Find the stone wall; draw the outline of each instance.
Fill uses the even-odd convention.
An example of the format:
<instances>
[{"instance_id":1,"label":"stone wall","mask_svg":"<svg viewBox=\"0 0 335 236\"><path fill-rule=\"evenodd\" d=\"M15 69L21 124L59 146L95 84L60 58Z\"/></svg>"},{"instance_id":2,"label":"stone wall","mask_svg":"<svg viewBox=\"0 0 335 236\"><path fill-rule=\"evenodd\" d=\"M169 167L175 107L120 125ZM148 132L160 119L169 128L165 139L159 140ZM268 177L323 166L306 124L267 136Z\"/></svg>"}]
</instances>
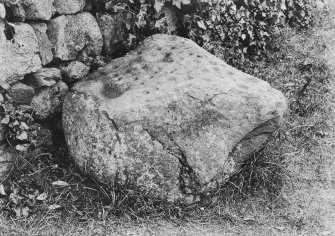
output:
<instances>
[{"instance_id":1,"label":"stone wall","mask_svg":"<svg viewBox=\"0 0 335 236\"><path fill-rule=\"evenodd\" d=\"M20 0L14 4L5 0L6 14L6 19L15 29L15 35L14 40L7 40L5 34L5 22L0 21L0 102L4 110L13 109L12 103L17 107L22 107L26 110L33 110L37 120L42 121L50 120L56 114L60 112L64 96L73 83L98 68L105 65L106 59L111 57L120 50L123 41L128 38L127 28L132 20L132 16L129 12L123 11L114 12L113 7L120 1L88 0ZM4 129L3 125L0 129L0 141L5 140ZM0 117L2 119L6 112L1 112Z\"/></svg>"}]
</instances>

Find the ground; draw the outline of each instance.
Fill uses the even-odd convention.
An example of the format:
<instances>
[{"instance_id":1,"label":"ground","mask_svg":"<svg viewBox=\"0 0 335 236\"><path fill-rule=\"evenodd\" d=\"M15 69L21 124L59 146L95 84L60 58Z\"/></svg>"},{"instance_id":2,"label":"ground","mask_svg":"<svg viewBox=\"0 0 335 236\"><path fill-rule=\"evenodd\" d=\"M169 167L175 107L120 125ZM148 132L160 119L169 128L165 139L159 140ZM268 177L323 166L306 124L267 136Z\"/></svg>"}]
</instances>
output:
<instances>
[{"instance_id":1,"label":"ground","mask_svg":"<svg viewBox=\"0 0 335 236\"><path fill-rule=\"evenodd\" d=\"M113 217L105 220L88 219L82 223L70 219L62 220L60 214L54 214L46 218L35 216L31 219L0 218L0 235L79 235L83 236L98 235L258 235L262 236L275 235L335 235L335 81L331 80L328 85L330 92L324 96L324 109L328 114L316 114L314 120L322 120L327 123L328 129L322 131L322 138L312 137L315 144L310 150L307 146L299 149L289 147L285 153L286 167L291 172L290 183L282 191L271 203L266 199L255 196L236 201L232 204L201 207L194 209L193 213L181 219L174 217L168 219L158 214L154 216L139 217L134 214L128 213L122 218ZM308 37L302 33L290 38L291 45L297 45L308 50L313 47L317 48L319 43L323 43L325 50L320 53L332 71L332 78L335 78L335 5L329 8L330 12ZM310 40L302 40L302 38L310 38ZM311 125L308 123L299 125Z\"/></svg>"}]
</instances>

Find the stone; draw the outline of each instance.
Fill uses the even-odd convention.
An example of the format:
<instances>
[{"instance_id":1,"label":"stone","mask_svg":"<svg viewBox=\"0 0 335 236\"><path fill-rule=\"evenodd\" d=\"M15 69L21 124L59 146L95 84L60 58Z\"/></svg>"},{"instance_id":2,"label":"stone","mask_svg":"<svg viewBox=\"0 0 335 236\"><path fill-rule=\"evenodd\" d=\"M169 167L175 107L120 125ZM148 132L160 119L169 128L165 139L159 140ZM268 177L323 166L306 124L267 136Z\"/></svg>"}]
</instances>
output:
<instances>
[{"instance_id":1,"label":"stone","mask_svg":"<svg viewBox=\"0 0 335 236\"><path fill-rule=\"evenodd\" d=\"M3 144L1 144L0 147L0 181L2 181L6 178L13 166L17 158L16 152L9 147Z\"/></svg>"},{"instance_id":2,"label":"stone","mask_svg":"<svg viewBox=\"0 0 335 236\"><path fill-rule=\"evenodd\" d=\"M106 65L106 58L101 56L96 56L98 57L95 57L91 65L91 69L93 70L97 70L97 69Z\"/></svg>"},{"instance_id":3,"label":"stone","mask_svg":"<svg viewBox=\"0 0 335 236\"><path fill-rule=\"evenodd\" d=\"M64 77L65 81L68 82L73 82L82 78L88 75L89 71L90 71L90 67L86 65L81 62L77 61L73 61L66 67L62 70Z\"/></svg>"},{"instance_id":4,"label":"stone","mask_svg":"<svg viewBox=\"0 0 335 236\"><path fill-rule=\"evenodd\" d=\"M10 4L9 7L6 7L6 11L7 11L6 17L9 21L20 22L25 22L25 11L21 3L18 2L17 4Z\"/></svg>"},{"instance_id":5,"label":"stone","mask_svg":"<svg viewBox=\"0 0 335 236\"><path fill-rule=\"evenodd\" d=\"M71 14L75 14L79 12L83 11L83 10L85 6L85 1L87 0L54 0L53 6L54 5L56 9L56 12L62 15Z\"/></svg>"},{"instance_id":6,"label":"stone","mask_svg":"<svg viewBox=\"0 0 335 236\"><path fill-rule=\"evenodd\" d=\"M34 96L35 92L34 88L31 87L22 83L19 82L11 86L8 92L9 96L12 98L14 102L21 104L30 104Z\"/></svg>"},{"instance_id":7,"label":"stone","mask_svg":"<svg viewBox=\"0 0 335 236\"><path fill-rule=\"evenodd\" d=\"M38 124L35 125L38 126L36 139L34 145L35 143L35 148L42 147L46 148L51 146L53 144L52 139L52 134L50 130Z\"/></svg>"},{"instance_id":8,"label":"stone","mask_svg":"<svg viewBox=\"0 0 335 236\"><path fill-rule=\"evenodd\" d=\"M31 23L30 25L32 26L34 30L38 40L39 54L42 64L42 65L46 65L52 61L53 60L52 45L52 44L48 37L46 33L47 29L47 24L43 23Z\"/></svg>"},{"instance_id":9,"label":"stone","mask_svg":"<svg viewBox=\"0 0 335 236\"><path fill-rule=\"evenodd\" d=\"M61 110L64 98L68 90L68 87L64 82L60 81L54 85L50 87L45 88L38 92L34 97L31 103L31 107L32 106L35 113L36 118L40 120L45 120L51 118L53 114L59 113L62 111Z\"/></svg>"},{"instance_id":10,"label":"stone","mask_svg":"<svg viewBox=\"0 0 335 236\"><path fill-rule=\"evenodd\" d=\"M6 141L6 137L7 131L8 130L6 125L2 124L0 124L0 143L2 143L5 139ZM2 119L1 115L0 118Z\"/></svg>"},{"instance_id":11,"label":"stone","mask_svg":"<svg viewBox=\"0 0 335 236\"><path fill-rule=\"evenodd\" d=\"M92 1L94 0L86 0L85 6L83 10L87 12L92 12L93 10L93 5Z\"/></svg>"},{"instance_id":12,"label":"stone","mask_svg":"<svg viewBox=\"0 0 335 236\"><path fill-rule=\"evenodd\" d=\"M120 51L124 48L124 43L127 39L129 34L128 33L127 27L130 28L132 23L132 14L126 11L120 11L117 15L103 14L98 14L97 21L101 30L104 42L103 49L103 53L107 56L112 56Z\"/></svg>"},{"instance_id":13,"label":"stone","mask_svg":"<svg viewBox=\"0 0 335 236\"><path fill-rule=\"evenodd\" d=\"M32 27L29 24L21 23L10 24L14 26L16 33L15 38L15 42L7 41L4 32L4 25L0 20L0 50L1 54L0 61L0 86L7 89L9 85L23 79L24 75L36 71L42 67L40 59L38 53L39 52L38 45L38 40L36 36Z\"/></svg>"},{"instance_id":14,"label":"stone","mask_svg":"<svg viewBox=\"0 0 335 236\"><path fill-rule=\"evenodd\" d=\"M48 22L48 27L47 34L55 49L54 54L54 58L67 61L70 60L75 60L80 54L84 52L92 56L100 55L103 44L102 36L98 25L94 17L89 13L85 12L74 15L64 15L57 17L53 19Z\"/></svg>"},{"instance_id":15,"label":"stone","mask_svg":"<svg viewBox=\"0 0 335 236\"><path fill-rule=\"evenodd\" d=\"M54 68L42 68L35 72L27 75L26 76L22 82L23 83L34 88L35 89L43 87L49 87L53 85L58 81L62 79L61 73L60 69Z\"/></svg>"},{"instance_id":16,"label":"stone","mask_svg":"<svg viewBox=\"0 0 335 236\"><path fill-rule=\"evenodd\" d=\"M21 3L23 8L25 12L25 18L28 20L50 20L55 10L53 4L53 0L21 0Z\"/></svg>"},{"instance_id":17,"label":"stone","mask_svg":"<svg viewBox=\"0 0 335 236\"><path fill-rule=\"evenodd\" d=\"M63 106L63 128L70 155L81 170L102 182L110 185L119 184L126 188L140 189L145 193L169 201L184 201L188 203L197 200L210 191L214 191L220 184L225 183L232 174L236 173L242 162L249 158L279 126L283 115L287 107L284 95L264 81L235 69L189 40L181 37L165 35L154 35L144 40L140 46L123 57L114 60L74 85L66 97Z\"/></svg>"}]
</instances>

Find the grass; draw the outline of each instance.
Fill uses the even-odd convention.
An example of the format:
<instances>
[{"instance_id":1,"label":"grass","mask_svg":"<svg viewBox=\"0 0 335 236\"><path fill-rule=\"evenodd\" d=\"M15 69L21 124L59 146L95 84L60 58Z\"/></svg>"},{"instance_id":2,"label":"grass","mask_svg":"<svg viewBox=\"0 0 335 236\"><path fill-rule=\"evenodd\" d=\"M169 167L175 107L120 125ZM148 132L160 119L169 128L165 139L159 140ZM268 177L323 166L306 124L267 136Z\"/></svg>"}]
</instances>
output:
<instances>
[{"instance_id":1,"label":"grass","mask_svg":"<svg viewBox=\"0 0 335 236\"><path fill-rule=\"evenodd\" d=\"M331 120L333 96L330 90L331 69L324 56L329 48L331 37L327 37L322 33L335 28L335 24L330 26L325 22L332 22L326 17L331 17L332 12L319 12L319 21L312 30L300 32L289 29L283 30L274 43L275 52L269 52L268 57L261 61L245 61L238 65L239 69L267 81L274 87L282 91L288 100L289 111L285 118L282 128L245 164L241 170L209 198L200 203L191 205L169 204L156 199L152 199L136 190L128 190L118 186L112 188L98 184L78 171L68 157L62 144L52 150L38 150L28 155L20 156L11 174L4 183L7 196L2 197L3 206L0 221L0 234L5 235L125 235L196 235L207 234L216 235L327 235L327 229L324 221L331 218L331 206L335 201L327 198L334 188L335 173L334 152L331 144L333 141ZM55 186L55 181L65 181ZM219 49L215 54L222 55Z\"/></svg>"}]
</instances>

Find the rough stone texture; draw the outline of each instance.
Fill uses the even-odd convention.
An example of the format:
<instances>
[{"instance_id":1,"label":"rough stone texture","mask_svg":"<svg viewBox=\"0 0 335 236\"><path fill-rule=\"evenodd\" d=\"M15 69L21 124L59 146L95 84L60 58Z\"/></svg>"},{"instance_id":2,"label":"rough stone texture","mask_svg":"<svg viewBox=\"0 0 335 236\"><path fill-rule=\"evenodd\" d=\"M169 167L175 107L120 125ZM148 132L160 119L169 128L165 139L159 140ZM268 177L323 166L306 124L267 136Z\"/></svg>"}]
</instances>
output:
<instances>
[{"instance_id":1,"label":"rough stone texture","mask_svg":"<svg viewBox=\"0 0 335 236\"><path fill-rule=\"evenodd\" d=\"M40 58L43 66L49 63L53 60L52 48L52 44L48 37L46 33L47 29L47 24L43 23L32 23L31 26L32 26L34 30L38 40L39 52Z\"/></svg>"},{"instance_id":2,"label":"rough stone texture","mask_svg":"<svg viewBox=\"0 0 335 236\"><path fill-rule=\"evenodd\" d=\"M125 11L120 11L117 15L103 14L99 14L97 18L98 23L101 30L104 42L103 49L103 53L107 56L111 56L116 53L122 49L124 40L128 39L127 24L129 28L132 23L132 15Z\"/></svg>"},{"instance_id":3,"label":"rough stone texture","mask_svg":"<svg viewBox=\"0 0 335 236\"><path fill-rule=\"evenodd\" d=\"M117 183L128 186L135 186L155 196L172 201L179 199L193 201L206 192L215 189L217 185L226 181L238 168L241 162L251 156L278 126L286 107L285 99L280 92L270 87L268 83L233 68L187 39L165 35L154 35L143 42L141 46L124 57L115 60L75 85L70 93L66 96L63 107L63 123L66 140L71 155L82 170L103 182L111 184Z\"/></svg>"},{"instance_id":4,"label":"rough stone texture","mask_svg":"<svg viewBox=\"0 0 335 236\"><path fill-rule=\"evenodd\" d=\"M54 57L63 60L73 60L77 58L80 54L84 52L88 55L99 55L101 52L103 41L101 33L98 25L94 17L89 13L86 12L75 15L63 15L55 18L50 21L49 20L47 33L52 43L55 48Z\"/></svg>"},{"instance_id":5,"label":"rough stone texture","mask_svg":"<svg viewBox=\"0 0 335 236\"><path fill-rule=\"evenodd\" d=\"M54 68L42 68L37 71L26 76L26 78L22 81L23 83L32 87L35 89L43 87L49 87L53 85L62 78L60 69Z\"/></svg>"},{"instance_id":6,"label":"rough stone texture","mask_svg":"<svg viewBox=\"0 0 335 236\"><path fill-rule=\"evenodd\" d=\"M38 55L38 41L33 29L30 25L23 23L18 23L12 24L15 28L16 34L15 38L15 42L7 41L4 32L4 25L0 20L0 50L1 54L0 59L0 86L4 88L8 88L8 85L16 82L22 79L25 74L33 72L37 70L42 67L40 59Z\"/></svg>"},{"instance_id":7,"label":"rough stone texture","mask_svg":"<svg viewBox=\"0 0 335 236\"><path fill-rule=\"evenodd\" d=\"M31 105L33 108L38 119L43 120L50 118L52 115L58 112L61 112L61 110L64 98L68 90L68 87L64 82L60 81L54 85L50 87L45 88L38 92L34 97L31 103Z\"/></svg>"},{"instance_id":8,"label":"rough stone texture","mask_svg":"<svg viewBox=\"0 0 335 236\"><path fill-rule=\"evenodd\" d=\"M66 67L62 70L64 77L64 78L66 81L67 82L73 82L82 78L88 75L89 71L90 71L90 67L78 61L73 61Z\"/></svg>"},{"instance_id":9,"label":"rough stone texture","mask_svg":"<svg viewBox=\"0 0 335 236\"><path fill-rule=\"evenodd\" d=\"M4 124L0 124L0 143L6 139L6 136L7 128ZM1 119L3 118L1 117L0 117Z\"/></svg>"},{"instance_id":10,"label":"rough stone texture","mask_svg":"<svg viewBox=\"0 0 335 236\"><path fill-rule=\"evenodd\" d=\"M20 22L25 22L25 11L22 5L23 4L18 3L16 4L12 4L8 7L9 6L5 5L6 7L6 17L9 21Z\"/></svg>"},{"instance_id":11,"label":"rough stone texture","mask_svg":"<svg viewBox=\"0 0 335 236\"><path fill-rule=\"evenodd\" d=\"M54 3L53 3L56 9L56 12L62 15L69 14L74 14L83 11L83 10L85 6L85 0L54 0Z\"/></svg>"},{"instance_id":12,"label":"rough stone texture","mask_svg":"<svg viewBox=\"0 0 335 236\"><path fill-rule=\"evenodd\" d=\"M44 147L45 148L52 145L52 134L50 130L42 126L37 124L39 127L37 131L37 135L35 145L36 148L40 147Z\"/></svg>"},{"instance_id":13,"label":"rough stone texture","mask_svg":"<svg viewBox=\"0 0 335 236\"><path fill-rule=\"evenodd\" d=\"M21 0L21 2L22 6L25 11L25 18L29 20L50 20L54 12L53 1L54 0Z\"/></svg>"},{"instance_id":14,"label":"rough stone texture","mask_svg":"<svg viewBox=\"0 0 335 236\"><path fill-rule=\"evenodd\" d=\"M11 149L5 145L1 144L3 145L0 145L0 181L2 181L6 178L14 163L16 159L16 155L15 151Z\"/></svg>"},{"instance_id":15,"label":"rough stone texture","mask_svg":"<svg viewBox=\"0 0 335 236\"><path fill-rule=\"evenodd\" d=\"M11 86L8 92L9 96L13 99L14 102L22 104L30 104L34 96L35 92L34 88L19 82Z\"/></svg>"}]
</instances>

